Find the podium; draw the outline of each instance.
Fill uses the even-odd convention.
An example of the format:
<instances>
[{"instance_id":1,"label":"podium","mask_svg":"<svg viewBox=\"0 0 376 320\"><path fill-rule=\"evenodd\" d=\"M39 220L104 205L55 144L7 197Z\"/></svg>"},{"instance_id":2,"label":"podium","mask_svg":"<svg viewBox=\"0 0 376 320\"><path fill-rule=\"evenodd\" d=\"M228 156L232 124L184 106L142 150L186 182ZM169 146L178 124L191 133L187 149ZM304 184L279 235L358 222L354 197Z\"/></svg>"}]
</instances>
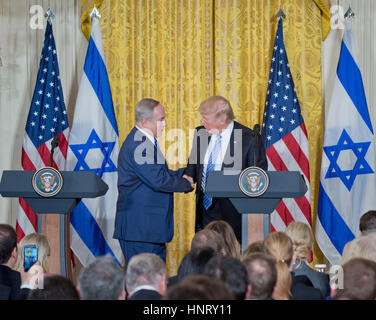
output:
<instances>
[{"instance_id":1,"label":"podium","mask_svg":"<svg viewBox=\"0 0 376 320\"><path fill-rule=\"evenodd\" d=\"M50 241L51 249L50 265L55 264L57 270L50 270L60 273L64 276L71 277L70 270L69 216L69 214L76 206L82 198L94 198L105 195L108 189L108 185L94 172L74 171L59 171L63 179L63 184L59 193L51 197L44 197L38 194L34 189L32 185L32 181L35 171L20 171L11 170L3 172L0 184L0 194L4 197L10 197L23 198L34 212L38 214L38 233L44 233Z\"/></svg>"},{"instance_id":2,"label":"podium","mask_svg":"<svg viewBox=\"0 0 376 320\"><path fill-rule=\"evenodd\" d=\"M267 172L269 179L269 186L265 193L258 197L249 197L242 192L239 185L239 173L235 174L230 171L213 171L209 173L206 189L206 193L211 197L228 198L240 214L242 214L242 251L246 250L248 239L248 214L263 214L264 222L264 237L269 233L270 215L279 203L282 198L298 198L304 196L308 189L304 179L299 171L271 171Z\"/></svg>"}]
</instances>

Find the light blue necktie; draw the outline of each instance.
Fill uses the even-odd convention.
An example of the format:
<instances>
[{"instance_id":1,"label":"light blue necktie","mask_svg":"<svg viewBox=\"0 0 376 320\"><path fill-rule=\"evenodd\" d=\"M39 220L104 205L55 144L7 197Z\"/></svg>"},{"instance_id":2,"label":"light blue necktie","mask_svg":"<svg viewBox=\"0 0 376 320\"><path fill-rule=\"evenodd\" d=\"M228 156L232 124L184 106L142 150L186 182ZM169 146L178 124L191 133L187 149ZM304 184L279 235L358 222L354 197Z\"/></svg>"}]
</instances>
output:
<instances>
[{"instance_id":1,"label":"light blue necktie","mask_svg":"<svg viewBox=\"0 0 376 320\"><path fill-rule=\"evenodd\" d=\"M215 168L217 158L221 149L221 136L220 134L217 138L217 139L210 155L206 170L204 182L203 186L202 186L204 191L206 190L205 189L209 172L213 171ZM212 197L209 197L205 192L204 194L203 201L203 205L206 210L211 206L212 202Z\"/></svg>"}]
</instances>

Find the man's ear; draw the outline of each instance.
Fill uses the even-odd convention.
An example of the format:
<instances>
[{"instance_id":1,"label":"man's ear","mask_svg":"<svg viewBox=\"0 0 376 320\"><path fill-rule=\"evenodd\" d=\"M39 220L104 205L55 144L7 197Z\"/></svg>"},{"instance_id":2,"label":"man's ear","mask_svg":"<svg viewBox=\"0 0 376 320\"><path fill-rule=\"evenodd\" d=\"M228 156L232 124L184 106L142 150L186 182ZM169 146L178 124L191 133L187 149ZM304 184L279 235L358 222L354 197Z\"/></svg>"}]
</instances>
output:
<instances>
[{"instance_id":1,"label":"man's ear","mask_svg":"<svg viewBox=\"0 0 376 320\"><path fill-rule=\"evenodd\" d=\"M337 290L333 287L331 287L330 295L332 299L336 297L337 293Z\"/></svg>"},{"instance_id":2,"label":"man's ear","mask_svg":"<svg viewBox=\"0 0 376 320\"><path fill-rule=\"evenodd\" d=\"M15 259L16 261L17 257L17 246L15 247L14 248L12 252L11 257Z\"/></svg>"},{"instance_id":3,"label":"man's ear","mask_svg":"<svg viewBox=\"0 0 376 320\"><path fill-rule=\"evenodd\" d=\"M245 300L248 300L250 298L252 289L251 290L251 285L248 285L247 288L246 295L245 296Z\"/></svg>"},{"instance_id":4,"label":"man's ear","mask_svg":"<svg viewBox=\"0 0 376 320\"><path fill-rule=\"evenodd\" d=\"M118 300L125 300L126 294L125 289L123 289L119 297L118 296Z\"/></svg>"},{"instance_id":5,"label":"man's ear","mask_svg":"<svg viewBox=\"0 0 376 320\"><path fill-rule=\"evenodd\" d=\"M166 274L162 274L160 283L158 288L157 289L157 290L162 296L165 295L167 288L167 278Z\"/></svg>"},{"instance_id":6,"label":"man's ear","mask_svg":"<svg viewBox=\"0 0 376 320\"><path fill-rule=\"evenodd\" d=\"M77 284L76 289L77 290L79 297L79 299L82 300L81 293L80 292L80 288Z\"/></svg>"}]
</instances>

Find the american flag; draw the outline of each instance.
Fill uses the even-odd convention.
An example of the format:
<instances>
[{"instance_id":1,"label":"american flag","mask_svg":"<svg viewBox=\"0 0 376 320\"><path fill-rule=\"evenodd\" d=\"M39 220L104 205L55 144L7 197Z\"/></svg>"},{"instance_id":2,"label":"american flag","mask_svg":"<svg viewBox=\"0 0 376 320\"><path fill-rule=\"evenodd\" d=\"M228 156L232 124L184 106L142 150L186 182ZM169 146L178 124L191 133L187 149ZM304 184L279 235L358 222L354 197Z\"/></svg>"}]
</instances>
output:
<instances>
[{"instance_id":1,"label":"american flag","mask_svg":"<svg viewBox=\"0 0 376 320\"><path fill-rule=\"evenodd\" d=\"M50 166L51 142L54 137L58 136L60 140L59 147L54 150L53 167L59 169L63 169L65 164L67 153L69 129L66 111L60 79L56 49L51 23L48 19L45 33L45 37L39 69L35 87L26 125L22 150L22 166L23 170L36 170L45 166ZM30 233L37 232L37 216L22 197L18 200L20 205L16 228L19 242L26 235Z\"/></svg>"},{"instance_id":2,"label":"american flag","mask_svg":"<svg viewBox=\"0 0 376 320\"><path fill-rule=\"evenodd\" d=\"M311 216L310 193L309 181L310 181L307 131L303 120L292 77L283 40L283 32L282 19L279 19L278 28L275 39L266 99L262 130L268 162L268 168L272 171L300 171L305 178L308 189L307 193L301 198L289 199L283 199L279 204L271 216L271 231L284 231L287 225L293 221L301 221L311 226Z\"/></svg>"}]
</instances>

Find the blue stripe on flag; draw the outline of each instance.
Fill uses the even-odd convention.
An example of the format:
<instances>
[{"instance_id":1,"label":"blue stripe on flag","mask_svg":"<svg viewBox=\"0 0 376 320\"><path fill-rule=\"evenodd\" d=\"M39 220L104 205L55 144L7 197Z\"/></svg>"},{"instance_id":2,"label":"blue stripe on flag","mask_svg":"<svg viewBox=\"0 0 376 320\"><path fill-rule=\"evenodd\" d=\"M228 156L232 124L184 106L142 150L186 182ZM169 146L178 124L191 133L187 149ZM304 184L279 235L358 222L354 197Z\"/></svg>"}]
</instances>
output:
<instances>
[{"instance_id":1,"label":"blue stripe on flag","mask_svg":"<svg viewBox=\"0 0 376 320\"><path fill-rule=\"evenodd\" d=\"M109 82L106 67L102 58L98 50L92 37L90 37L87 53L85 60L84 71L94 90L103 108L105 113L113 128L117 135L119 135L118 130L116 119L113 106L111 91Z\"/></svg>"},{"instance_id":2,"label":"blue stripe on flag","mask_svg":"<svg viewBox=\"0 0 376 320\"><path fill-rule=\"evenodd\" d=\"M340 214L334 206L330 199L326 193L321 183L320 184L319 192L318 209L318 217L323 227L331 241L337 250L341 255L344 247L347 243L355 238L354 234L352 232L347 225Z\"/></svg>"},{"instance_id":3,"label":"blue stripe on flag","mask_svg":"<svg viewBox=\"0 0 376 320\"><path fill-rule=\"evenodd\" d=\"M373 131L372 124L370 118L365 95L364 90L361 74L359 69L344 41L342 41L340 56L337 69L337 74L340 81L347 92L349 96L353 102L356 108L373 135Z\"/></svg>"},{"instance_id":4,"label":"blue stripe on flag","mask_svg":"<svg viewBox=\"0 0 376 320\"><path fill-rule=\"evenodd\" d=\"M120 264L116 257L107 243L97 222L94 218L89 210L81 200L76 207L70 215L70 222L82 240L91 252L95 257L101 256L109 254L113 257L116 263Z\"/></svg>"}]
</instances>

